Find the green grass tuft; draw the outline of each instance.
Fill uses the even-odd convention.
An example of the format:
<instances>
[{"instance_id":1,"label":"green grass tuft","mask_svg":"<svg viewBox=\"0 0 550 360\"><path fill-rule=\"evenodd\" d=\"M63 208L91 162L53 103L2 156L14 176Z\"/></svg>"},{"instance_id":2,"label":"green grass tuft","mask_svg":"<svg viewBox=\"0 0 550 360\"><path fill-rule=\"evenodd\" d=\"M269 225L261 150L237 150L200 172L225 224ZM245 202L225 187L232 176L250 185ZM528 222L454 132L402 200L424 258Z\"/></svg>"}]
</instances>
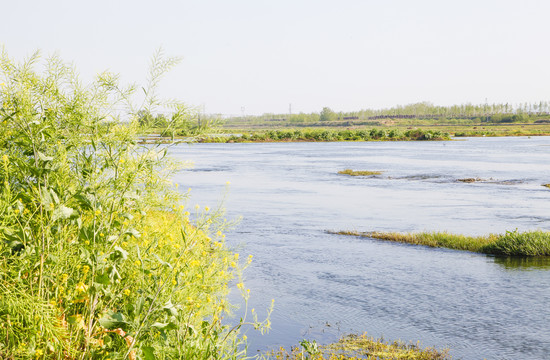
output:
<instances>
[{"instance_id":1,"label":"green grass tuft","mask_svg":"<svg viewBox=\"0 0 550 360\"><path fill-rule=\"evenodd\" d=\"M506 232L506 234L499 236L498 240L482 248L482 252L490 254L501 255L513 255L536 256L550 256L550 232L539 231L521 232L516 230Z\"/></svg>"},{"instance_id":2,"label":"green grass tuft","mask_svg":"<svg viewBox=\"0 0 550 360\"><path fill-rule=\"evenodd\" d=\"M357 171L350 169L347 169L340 171L337 173L352 176L367 176L380 175L383 173L380 171Z\"/></svg>"}]
</instances>

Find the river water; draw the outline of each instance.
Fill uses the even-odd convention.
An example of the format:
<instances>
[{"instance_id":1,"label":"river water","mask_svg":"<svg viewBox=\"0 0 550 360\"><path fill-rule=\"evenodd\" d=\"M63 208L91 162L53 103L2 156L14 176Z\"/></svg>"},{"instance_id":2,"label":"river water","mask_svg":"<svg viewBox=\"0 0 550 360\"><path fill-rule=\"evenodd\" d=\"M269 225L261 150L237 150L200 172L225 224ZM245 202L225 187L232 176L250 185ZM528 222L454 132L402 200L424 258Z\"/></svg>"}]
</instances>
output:
<instances>
[{"instance_id":1,"label":"river water","mask_svg":"<svg viewBox=\"0 0 550 360\"><path fill-rule=\"evenodd\" d=\"M182 145L171 149L173 157L194 162L195 167L178 173L175 179L183 188L192 187L189 207L198 204L214 208L224 196L229 220L242 216L242 220L227 236L227 242L245 256L252 253L254 261L245 272L245 285L252 290L250 304L261 316L275 298L271 332L263 336L248 330L249 352L297 344L302 339L334 342L342 333L363 333L391 340L420 341L423 346L448 347L454 359L550 359L550 261L501 258L466 252L407 245L356 237L329 234L327 230L385 231L446 231L463 234L503 233L508 230L550 229L550 190L540 185L550 182L550 137L515 138L471 138L442 142L386 142L211 144ZM373 177L349 177L336 172L347 169L384 171L382 175ZM483 182L467 183L456 181L463 178L481 178Z\"/></svg>"}]
</instances>

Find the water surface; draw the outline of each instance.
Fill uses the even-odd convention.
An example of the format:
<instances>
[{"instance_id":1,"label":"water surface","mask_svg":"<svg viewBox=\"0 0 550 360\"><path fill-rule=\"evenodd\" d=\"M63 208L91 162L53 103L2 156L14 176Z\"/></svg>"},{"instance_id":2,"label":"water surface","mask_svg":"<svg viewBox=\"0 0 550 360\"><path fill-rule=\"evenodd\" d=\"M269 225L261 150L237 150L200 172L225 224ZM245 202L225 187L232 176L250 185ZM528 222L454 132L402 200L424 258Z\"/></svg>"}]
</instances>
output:
<instances>
[{"instance_id":1,"label":"water surface","mask_svg":"<svg viewBox=\"0 0 550 360\"><path fill-rule=\"evenodd\" d=\"M535 260L498 258L473 253L392 243L363 238L327 234L327 230L388 231L447 231L464 234L502 233L508 230L550 229L550 190L540 185L550 182L550 137L527 138L475 138L444 142L269 143L265 144L201 144L177 147L171 152L176 158L194 161L195 167L177 174L176 180L183 186L192 188L190 207L197 203L214 207L224 195L226 181L232 183L225 203L228 218L243 217L241 223L228 234L228 242L244 255L254 254L254 262L245 272L246 285L252 289L251 306L261 313L275 297L272 330L263 338L249 331L250 350L295 345L303 338L333 341L342 333L367 331L370 335L387 339L420 340L424 346L449 347L454 358L471 359L550 359L550 262L546 259ZM345 168L383 171L382 175L374 177L352 177L336 174ZM456 180L465 178L481 178L483 182L465 183Z\"/></svg>"}]
</instances>

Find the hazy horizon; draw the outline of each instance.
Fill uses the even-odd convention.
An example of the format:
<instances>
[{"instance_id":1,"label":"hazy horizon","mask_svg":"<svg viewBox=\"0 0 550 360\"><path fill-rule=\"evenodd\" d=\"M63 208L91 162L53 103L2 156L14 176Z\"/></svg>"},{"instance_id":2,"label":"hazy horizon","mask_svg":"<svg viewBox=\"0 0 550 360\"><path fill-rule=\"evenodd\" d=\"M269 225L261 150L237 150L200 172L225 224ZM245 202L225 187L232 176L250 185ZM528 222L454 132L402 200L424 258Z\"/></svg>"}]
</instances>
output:
<instances>
[{"instance_id":1,"label":"hazy horizon","mask_svg":"<svg viewBox=\"0 0 550 360\"><path fill-rule=\"evenodd\" d=\"M346 1L308 0L271 2L254 0L160 1L155 3L123 0L114 2L101 0L91 3L55 0L48 2L34 1L6 3L0 23L0 40L11 57L20 60L40 48L44 55L58 52L65 61L73 62L85 81L91 80L94 74L107 70L120 74L124 82L144 82L150 57L161 46L169 56L181 56L184 60L161 83L161 95L180 99L209 113L243 114L318 112L326 106L337 112L387 108L426 101L441 106L459 104L514 103L550 101L550 49L546 44L550 31L546 24L550 2L535 0L438 1L434 0Z\"/></svg>"}]
</instances>

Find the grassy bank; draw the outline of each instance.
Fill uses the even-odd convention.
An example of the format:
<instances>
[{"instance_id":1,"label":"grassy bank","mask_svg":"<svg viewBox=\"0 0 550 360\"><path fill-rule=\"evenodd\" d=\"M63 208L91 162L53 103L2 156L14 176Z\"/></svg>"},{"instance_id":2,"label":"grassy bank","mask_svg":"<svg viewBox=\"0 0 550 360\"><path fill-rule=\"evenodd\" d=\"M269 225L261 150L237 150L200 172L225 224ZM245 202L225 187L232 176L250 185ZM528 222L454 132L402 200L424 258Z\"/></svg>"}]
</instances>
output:
<instances>
[{"instance_id":1,"label":"grassy bank","mask_svg":"<svg viewBox=\"0 0 550 360\"><path fill-rule=\"evenodd\" d=\"M464 250L488 254L512 256L550 256L550 232L538 231L520 232L516 230L507 232L501 235L492 234L485 236L468 236L452 234L445 232L398 233L394 232L366 232L346 231L332 232L336 234L366 237L397 242L434 247L440 247L459 250Z\"/></svg>"},{"instance_id":2,"label":"grassy bank","mask_svg":"<svg viewBox=\"0 0 550 360\"><path fill-rule=\"evenodd\" d=\"M446 140L450 139L449 134L438 130L426 129L408 129L404 131L396 129L347 129L343 130L324 128L319 129L292 129L286 130L278 129L263 131L246 131L236 135L223 136L204 138L202 142L279 142L302 141L315 142L338 141L391 141L404 140Z\"/></svg>"},{"instance_id":3,"label":"grassy bank","mask_svg":"<svg viewBox=\"0 0 550 360\"><path fill-rule=\"evenodd\" d=\"M267 357L270 359L277 359L300 360L306 359L315 360L348 360L371 359L400 359L423 360L443 360L450 359L447 350L437 350L433 348L423 348L416 344L408 344L398 341L388 342L381 339L377 339L364 335L347 335L342 337L338 342L327 345L319 345L315 342L301 341L301 347L294 347L289 351L282 349L273 352Z\"/></svg>"}]
</instances>

